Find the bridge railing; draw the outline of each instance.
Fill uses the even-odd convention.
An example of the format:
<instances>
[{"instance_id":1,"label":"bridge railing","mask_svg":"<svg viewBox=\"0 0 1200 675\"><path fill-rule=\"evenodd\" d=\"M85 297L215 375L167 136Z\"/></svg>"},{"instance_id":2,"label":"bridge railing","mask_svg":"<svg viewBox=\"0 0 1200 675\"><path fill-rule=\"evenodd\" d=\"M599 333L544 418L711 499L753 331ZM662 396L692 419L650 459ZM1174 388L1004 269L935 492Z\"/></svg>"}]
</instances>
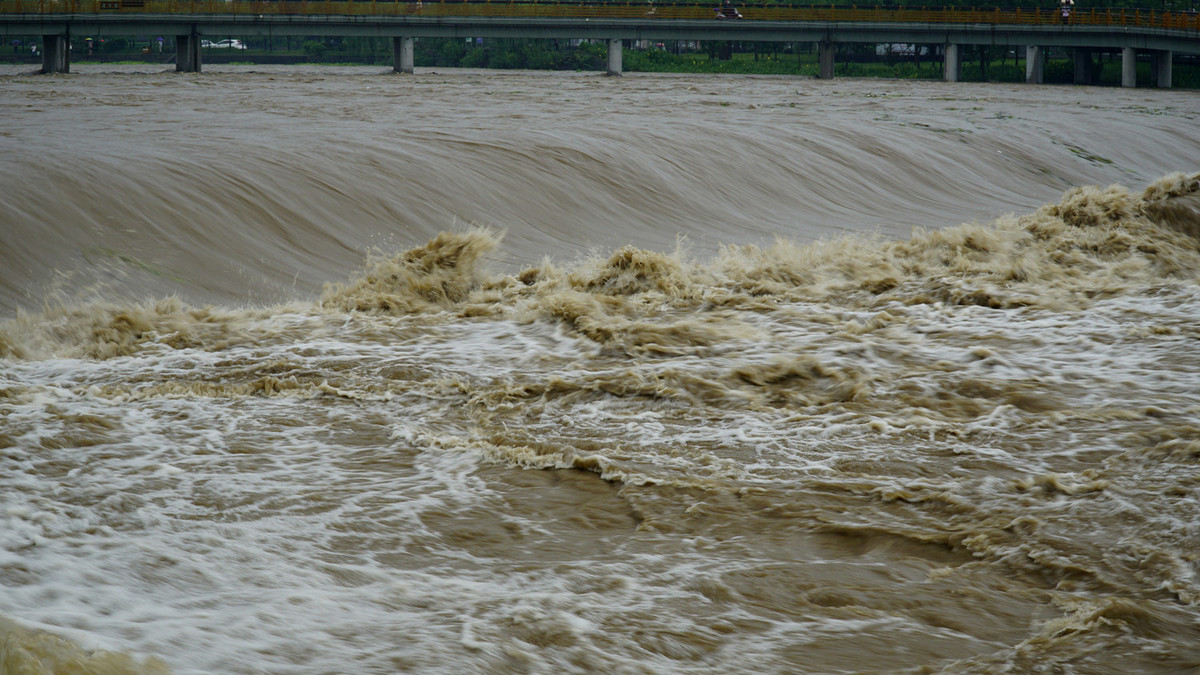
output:
<instances>
[{"instance_id":1,"label":"bridge railing","mask_svg":"<svg viewBox=\"0 0 1200 675\"><path fill-rule=\"evenodd\" d=\"M0 0L0 14L109 14L314 15L461 17L666 19L715 19L715 5L641 2L533 2L473 0L449 0L410 2L375 0ZM936 24L1055 25L1064 23L1054 8L959 8L751 5L738 5L744 21L881 22ZM1066 24L1082 26L1119 26L1200 31L1200 16L1193 12L1162 11L1145 9L1094 8L1073 10Z\"/></svg>"}]
</instances>

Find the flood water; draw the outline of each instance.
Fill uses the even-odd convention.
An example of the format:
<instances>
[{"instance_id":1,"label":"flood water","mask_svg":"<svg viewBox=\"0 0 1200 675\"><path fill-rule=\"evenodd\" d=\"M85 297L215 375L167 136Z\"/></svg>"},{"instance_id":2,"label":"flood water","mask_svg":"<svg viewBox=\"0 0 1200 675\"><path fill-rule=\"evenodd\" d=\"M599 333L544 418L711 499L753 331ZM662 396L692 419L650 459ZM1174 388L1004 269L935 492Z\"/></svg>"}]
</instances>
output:
<instances>
[{"instance_id":1,"label":"flood water","mask_svg":"<svg viewBox=\"0 0 1200 675\"><path fill-rule=\"evenodd\" d=\"M813 673L1190 672L1200 669L1200 140L1200 96L1187 91L808 78L420 70L413 77L365 67L211 66L197 75L144 66L75 66L71 75L41 76L11 65L0 75L0 672L189 673Z\"/></svg>"}]
</instances>

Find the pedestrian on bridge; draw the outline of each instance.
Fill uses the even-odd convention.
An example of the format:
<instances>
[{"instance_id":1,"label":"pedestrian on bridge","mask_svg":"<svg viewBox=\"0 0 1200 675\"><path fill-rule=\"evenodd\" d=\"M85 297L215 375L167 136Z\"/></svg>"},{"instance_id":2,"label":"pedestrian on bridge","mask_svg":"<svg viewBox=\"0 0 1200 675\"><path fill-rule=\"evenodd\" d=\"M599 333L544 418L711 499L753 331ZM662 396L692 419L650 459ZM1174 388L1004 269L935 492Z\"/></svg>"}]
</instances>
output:
<instances>
[{"instance_id":1,"label":"pedestrian on bridge","mask_svg":"<svg viewBox=\"0 0 1200 675\"><path fill-rule=\"evenodd\" d=\"M1060 0L1060 15L1062 23L1067 24L1074 4L1074 0Z\"/></svg>"}]
</instances>

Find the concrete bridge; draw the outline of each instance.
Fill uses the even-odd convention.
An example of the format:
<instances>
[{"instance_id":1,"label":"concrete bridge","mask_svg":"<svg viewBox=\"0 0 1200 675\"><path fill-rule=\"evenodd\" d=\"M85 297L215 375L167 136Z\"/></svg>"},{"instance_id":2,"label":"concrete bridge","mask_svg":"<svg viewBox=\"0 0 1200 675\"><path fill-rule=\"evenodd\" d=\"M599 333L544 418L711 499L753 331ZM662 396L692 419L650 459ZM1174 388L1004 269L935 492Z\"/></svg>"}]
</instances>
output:
<instances>
[{"instance_id":1,"label":"concrete bridge","mask_svg":"<svg viewBox=\"0 0 1200 675\"><path fill-rule=\"evenodd\" d=\"M1112 9L1077 10L1065 21L1051 9L891 8L740 6L741 20L718 19L712 6L641 3L570 4L547 2L424 2L265 0L0 0L0 35L41 35L44 73L70 72L70 35L175 35L177 71L199 72L202 67L201 39L226 37L331 35L392 38L396 72L413 72L413 40L419 38L565 38L601 40L608 44L607 74L622 73L622 43L628 40L726 40L817 43L820 78L833 78L836 45L851 43L942 45L946 81L960 80L962 46L983 45L1025 49L1027 82L1041 83L1043 48L1075 49L1075 82L1090 83L1093 50L1122 53L1122 86L1136 87L1136 59L1149 52L1156 86L1169 88L1174 54L1200 54L1200 18L1194 13Z\"/></svg>"}]
</instances>

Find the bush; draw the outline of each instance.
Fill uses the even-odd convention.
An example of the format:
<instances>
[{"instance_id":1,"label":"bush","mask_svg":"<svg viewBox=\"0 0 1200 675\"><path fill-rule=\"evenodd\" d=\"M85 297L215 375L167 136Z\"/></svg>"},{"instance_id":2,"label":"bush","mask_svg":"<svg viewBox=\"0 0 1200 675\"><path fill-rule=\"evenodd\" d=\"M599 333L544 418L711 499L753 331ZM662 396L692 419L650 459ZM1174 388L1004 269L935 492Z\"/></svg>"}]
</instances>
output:
<instances>
[{"instance_id":1,"label":"bush","mask_svg":"<svg viewBox=\"0 0 1200 675\"><path fill-rule=\"evenodd\" d=\"M598 71L607 69L607 46L599 43L585 43L578 44L562 64L562 68L580 71Z\"/></svg>"},{"instance_id":2,"label":"bush","mask_svg":"<svg viewBox=\"0 0 1200 675\"><path fill-rule=\"evenodd\" d=\"M457 65L464 60L468 52L467 48L464 41L455 39L445 41L436 51L432 65L443 67L452 67Z\"/></svg>"},{"instance_id":3,"label":"bush","mask_svg":"<svg viewBox=\"0 0 1200 675\"><path fill-rule=\"evenodd\" d=\"M1054 60L1046 63L1043 75L1043 82L1047 83L1064 84L1069 84L1074 82L1074 60ZM1023 71L1020 77L1024 78Z\"/></svg>"},{"instance_id":4,"label":"bush","mask_svg":"<svg viewBox=\"0 0 1200 675\"><path fill-rule=\"evenodd\" d=\"M988 65L986 76L986 81L997 82L1014 82L1019 83L1025 81L1025 70L1023 65L1011 64L998 64L993 62ZM964 63L961 72L961 79L965 81L981 81L985 80L978 63ZM1048 67L1046 73L1051 72Z\"/></svg>"},{"instance_id":5,"label":"bush","mask_svg":"<svg viewBox=\"0 0 1200 675\"><path fill-rule=\"evenodd\" d=\"M490 68L503 69L518 69L522 67L521 59L518 53L510 50L502 50L487 61Z\"/></svg>"},{"instance_id":6,"label":"bush","mask_svg":"<svg viewBox=\"0 0 1200 675\"><path fill-rule=\"evenodd\" d=\"M1200 88L1200 66L1192 65L1176 65L1173 70L1173 86L1180 88L1189 88L1193 89Z\"/></svg>"},{"instance_id":7,"label":"bush","mask_svg":"<svg viewBox=\"0 0 1200 675\"><path fill-rule=\"evenodd\" d=\"M536 45L531 45L529 48L522 50L522 55L524 64L520 67L536 70L554 70L559 68L560 58L558 58L559 52L546 48L542 48Z\"/></svg>"},{"instance_id":8,"label":"bush","mask_svg":"<svg viewBox=\"0 0 1200 675\"><path fill-rule=\"evenodd\" d=\"M628 50L624 52L623 62L625 69L631 71L660 72L670 67L674 59L673 55L663 49L654 48L646 50Z\"/></svg>"},{"instance_id":9,"label":"bush","mask_svg":"<svg viewBox=\"0 0 1200 675\"><path fill-rule=\"evenodd\" d=\"M487 51L483 48L474 48L466 50L466 53L458 63L458 67L471 68L484 68L488 67L489 61Z\"/></svg>"}]
</instances>

